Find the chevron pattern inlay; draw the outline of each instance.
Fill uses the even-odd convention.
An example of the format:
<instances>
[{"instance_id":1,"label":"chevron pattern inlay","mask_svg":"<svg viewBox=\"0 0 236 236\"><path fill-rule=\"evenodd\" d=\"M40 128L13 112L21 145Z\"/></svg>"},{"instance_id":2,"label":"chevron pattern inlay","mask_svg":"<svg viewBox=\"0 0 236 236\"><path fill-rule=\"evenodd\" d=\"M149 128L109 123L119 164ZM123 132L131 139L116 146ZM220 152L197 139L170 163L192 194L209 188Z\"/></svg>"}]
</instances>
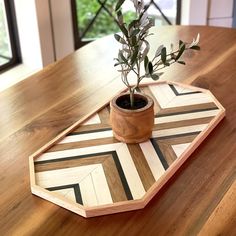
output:
<instances>
[{"instance_id":1,"label":"chevron pattern inlay","mask_svg":"<svg viewBox=\"0 0 236 236\"><path fill-rule=\"evenodd\" d=\"M155 122L151 139L146 142L138 144L129 144L121 143L113 137L112 130L109 121L109 108L108 106L97 112L95 115L68 134L60 141L56 143L45 152L40 155L34 160L35 178L37 185L64 198L87 207L93 207L133 200L142 199L149 190L165 173L171 165L177 161L195 144L194 141L198 138L202 131L207 130L212 121L221 111L211 95L200 90L183 87L177 84L160 83L155 85L150 85L142 88L143 92L149 95L154 99L155 105Z\"/></svg>"}]
</instances>

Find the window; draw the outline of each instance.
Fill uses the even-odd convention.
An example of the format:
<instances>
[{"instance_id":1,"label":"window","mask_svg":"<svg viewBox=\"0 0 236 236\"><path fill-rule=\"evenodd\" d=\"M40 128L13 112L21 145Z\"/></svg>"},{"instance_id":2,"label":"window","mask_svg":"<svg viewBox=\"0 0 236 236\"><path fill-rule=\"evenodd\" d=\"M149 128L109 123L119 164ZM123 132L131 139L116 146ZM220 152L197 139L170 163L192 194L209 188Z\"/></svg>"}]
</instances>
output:
<instances>
[{"instance_id":1,"label":"window","mask_svg":"<svg viewBox=\"0 0 236 236\"><path fill-rule=\"evenodd\" d=\"M16 28L15 15L14 9L13 0L0 0L0 73L16 64L20 62L20 56L17 32Z\"/></svg>"},{"instance_id":2,"label":"window","mask_svg":"<svg viewBox=\"0 0 236 236\"><path fill-rule=\"evenodd\" d=\"M75 44L75 48L78 48L91 41L95 39L118 31L118 28L114 22L112 15L114 15L113 8L114 10L117 0L89 0L91 1L83 0L71 0L73 15L74 28ZM149 15L155 19L156 25L176 24L180 24L180 8L181 0L144 0L145 3L148 8L147 11ZM132 3L131 1L125 1L123 7L125 14L126 19L131 18L134 13Z\"/></svg>"}]
</instances>

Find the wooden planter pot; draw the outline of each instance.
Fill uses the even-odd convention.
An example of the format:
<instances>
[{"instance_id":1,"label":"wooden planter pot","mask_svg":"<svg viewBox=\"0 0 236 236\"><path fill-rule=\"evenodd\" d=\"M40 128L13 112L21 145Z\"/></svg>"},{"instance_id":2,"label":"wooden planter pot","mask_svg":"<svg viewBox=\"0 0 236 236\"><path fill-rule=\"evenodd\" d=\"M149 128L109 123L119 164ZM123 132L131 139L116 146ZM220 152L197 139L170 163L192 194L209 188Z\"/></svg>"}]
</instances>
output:
<instances>
[{"instance_id":1,"label":"wooden planter pot","mask_svg":"<svg viewBox=\"0 0 236 236\"><path fill-rule=\"evenodd\" d=\"M154 108L153 110L154 103L152 99L148 96L140 93L135 93L135 99L140 98L146 101L146 105L141 108L132 110L130 109L126 109L122 108L118 105L120 100L122 100L125 96L129 96L129 94L122 94L118 95L111 100L110 105L111 110L110 115L110 119L113 131L113 135L114 135L116 139L125 143L138 143L143 142L147 140L151 137L153 125L154 125Z\"/></svg>"}]
</instances>

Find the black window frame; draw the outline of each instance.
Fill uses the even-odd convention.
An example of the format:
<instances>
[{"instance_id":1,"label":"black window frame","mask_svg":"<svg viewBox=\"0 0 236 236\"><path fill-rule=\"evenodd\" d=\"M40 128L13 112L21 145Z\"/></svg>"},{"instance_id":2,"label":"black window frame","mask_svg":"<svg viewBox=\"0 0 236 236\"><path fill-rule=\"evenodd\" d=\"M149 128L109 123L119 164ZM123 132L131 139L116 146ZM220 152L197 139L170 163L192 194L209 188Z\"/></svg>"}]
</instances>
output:
<instances>
[{"instance_id":1,"label":"black window frame","mask_svg":"<svg viewBox=\"0 0 236 236\"><path fill-rule=\"evenodd\" d=\"M17 27L16 16L15 11L14 0L4 0L5 9L7 22L9 35L10 45L11 45L12 57L9 62L6 63L0 66L0 74L13 67L20 63L21 63L21 56L19 40Z\"/></svg>"},{"instance_id":2,"label":"black window frame","mask_svg":"<svg viewBox=\"0 0 236 236\"><path fill-rule=\"evenodd\" d=\"M233 5L233 20L232 27L235 28L236 28L236 0L234 0Z\"/></svg>"}]
</instances>

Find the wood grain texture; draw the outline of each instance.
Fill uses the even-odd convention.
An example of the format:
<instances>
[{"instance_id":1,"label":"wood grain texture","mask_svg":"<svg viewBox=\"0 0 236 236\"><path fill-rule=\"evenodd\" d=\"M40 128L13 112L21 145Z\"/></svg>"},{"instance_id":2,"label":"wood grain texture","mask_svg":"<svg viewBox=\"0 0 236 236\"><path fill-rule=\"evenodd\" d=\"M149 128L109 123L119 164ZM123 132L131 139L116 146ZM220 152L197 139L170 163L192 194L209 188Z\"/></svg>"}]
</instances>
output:
<instances>
[{"instance_id":1,"label":"wood grain texture","mask_svg":"<svg viewBox=\"0 0 236 236\"><path fill-rule=\"evenodd\" d=\"M104 235L156 235L157 231L159 235L196 235L200 232L223 198L227 191L235 180L236 160L235 156L236 150L236 107L235 103L236 85L235 75L236 71L235 63L236 59L236 29L231 29L208 27L169 26L156 29L156 35L149 38L152 45L164 43L168 46L172 42L178 42L179 37L185 41L190 41L199 32L201 36L201 51L184 55L188 66L175 65L167 69L161 79L180 81L209 89L227 110L227 116L210 135L163 190L143 210L89 219L84 219L53 204L31 195L29 184L29 177L28 156L79 119L99 107L98 101L103 102L108 100L123 87L118 78L119 76L113 67L113 59L116 54L118 45L110 36L87 46L61 61L49 66L35 75L0 94L0 108L1 112L0 121L0 181L1 187L0 210L0 231L2 235L63 235L67 234L76 235ZM228 224L224 226L223 235L236 234L234 225ZM93 65L90 61L97 61ZM236 205L231 205L234 210ZM96 99L92 96L96 93Z\"/></svg>"},{"instance_id":2,"label":"wood grain texture","mask_svg":"<svg viewBox=\"0 0 236 236\"><path fill-rule=\"evenodd\" d=\"M235 234L229 229L235 227L236 223L236 208L234 207L235 203L236 195L236 181L234 181L232 185L218 205L210 216L201 230L199 234L199 236L210 235L231 235Z\"/></svg>"},{"instance_id":3,"label":"wood grain texture","mask_svg":"<svg viewBox=\"0 0 236 236\"><path fill-rule=\"evenodd\" d=\"M125 101L124 99L128 97L129 99L129 95L125 94L125 95L121 93L114 97L110 102L110 120L114 137L118 140L122 142L134 144L134 143L138 143L146 141L151 137L153 125L154 125L154 102L149 96L145 96L140 93L134 93L134 101L141 99L146 102L145 106L134 110L129 109L125 109L118 105L118 101Z\"/></svg>"}]
</instances>

